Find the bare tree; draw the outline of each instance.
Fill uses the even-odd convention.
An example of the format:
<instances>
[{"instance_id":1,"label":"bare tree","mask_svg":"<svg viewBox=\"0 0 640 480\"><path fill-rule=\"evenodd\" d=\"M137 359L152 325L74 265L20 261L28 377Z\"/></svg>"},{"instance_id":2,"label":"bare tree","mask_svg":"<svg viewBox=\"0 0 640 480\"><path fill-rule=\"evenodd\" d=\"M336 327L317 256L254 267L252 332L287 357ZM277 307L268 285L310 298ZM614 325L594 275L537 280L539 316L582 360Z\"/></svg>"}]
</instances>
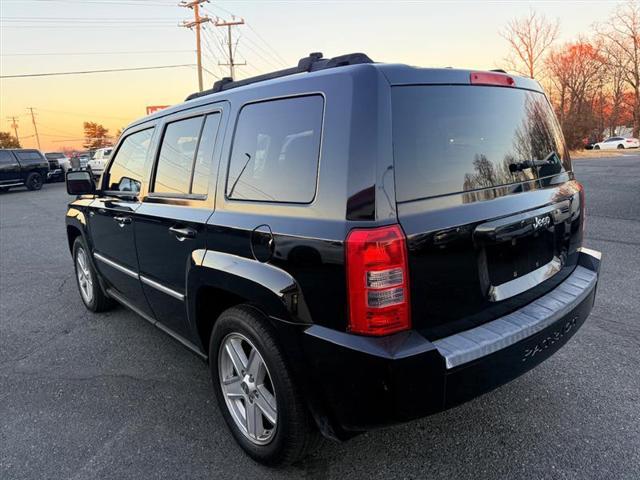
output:
<instances>
[{"instance_id":1,"label":"bare tree","mask_svg":"<svg viewBox=\"0 0 640 480\"><path fill-rule=\"evenodd\" d=\"M604 68L604 62L602 57L599 53L600 49L598 44L594 44L587 39L581 38L577 42L566 44L551 51L546 61L550 79L556 89L558 101L556 105L556 109L568 144L571 148L578 148L583 141L591 136L596 125L596 114L594 110L598 95L602 86L602 76Z\"/></svg>"},{"instance_id":2,"label":"bare tree","mask_svg":"<svg viewBox=\"0 0 640 480\"><path fill-rule=\"evenodd\" d=\"M543 15L532 10L527 16L514 19L508 23L504 30L499 33L508 42L510 49L510 54L505 60L509 65L509 69L533 79L541 73L541 66L546 52L557 38L559 33L559 20L550 21Z\"/></svg>"},{"instance_id":3,"label":"bare tree","mask_svg":"<svg viewBox=\"0 0 640 480\"><path fill-rule=\"evenodd\" d=\"M614 11L606 22L596 25L596 29L599 35L603 40L603 44L610 62L623 72L623 78L633 91L633 135L637 138L640 134L640 3L635 0L628 0L627 2L619 5Z\"/></svg>"}]
</instances>

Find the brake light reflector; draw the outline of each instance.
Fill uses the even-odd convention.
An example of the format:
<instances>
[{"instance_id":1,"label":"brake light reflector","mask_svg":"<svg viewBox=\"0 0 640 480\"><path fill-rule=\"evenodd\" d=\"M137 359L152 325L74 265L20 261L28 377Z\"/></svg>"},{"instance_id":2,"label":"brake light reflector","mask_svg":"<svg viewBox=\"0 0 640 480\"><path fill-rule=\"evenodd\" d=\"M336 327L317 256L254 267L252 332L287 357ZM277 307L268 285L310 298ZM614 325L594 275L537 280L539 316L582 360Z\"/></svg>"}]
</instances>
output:
<instances>
[{"instance_id":1,"label":"brake light reflector","mask_svg":"<svg viewBox=\"0 0 640 480\"><path fill-rule=\"evenodd\" d=\"M346 264L349 307L349 332L371 335L386 335L410 328L410 312L407 251L405 235L399 225L394 225L371 229L353 229L346 238Z\"/></svg>"},{"instance_id":2,"label":"brake light reflector","mask_svg":"<svg viewBox=\"0 0 640 480\"><path fill-rule=\"evenodd\" d=\"M515 82L513 78L505 74L493 72L472 72L470 75L470 83L476 85L491 85L500 86L511 87L515 86Z\"/></svg>"},{"instance_id":3,"label":"brake light reflector","mask_svg":"<svg viewBox=\"0 0 640 480\"><path fill-rule=\"evenodd\" d=\"M586 231L586 203L584 186L580 182L576 182L578 186L579 192L580 209L581 219L581 230L583 237Z\"/></svg>"}]
</instances>

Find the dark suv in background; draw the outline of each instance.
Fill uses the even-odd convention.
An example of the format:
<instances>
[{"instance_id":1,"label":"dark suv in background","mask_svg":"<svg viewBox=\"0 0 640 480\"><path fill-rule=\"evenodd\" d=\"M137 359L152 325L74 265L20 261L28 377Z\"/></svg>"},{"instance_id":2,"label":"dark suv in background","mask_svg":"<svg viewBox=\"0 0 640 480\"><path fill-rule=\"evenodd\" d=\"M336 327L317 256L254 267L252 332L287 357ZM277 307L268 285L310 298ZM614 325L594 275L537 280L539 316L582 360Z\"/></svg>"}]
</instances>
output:
<instances>
[{"instance_id":1,"label":"dark suv in background","mask_svg":"<svg viewBox=\"0 0 640 480\"><path fill-rule=\"evenodd\" d=\"M29 190L40 190L47 179L50 169L49 164L47 160L40 151L33 149L0 149L0 191L6 191L11 188L24 186Z\"/></svg>"},{"instance_id":2,"label":"dark suv in background","mask_svg":"<svg viewBox=\"0 0 640 480\"><path fill-rule=\"evenodd\" d=\"M208 361L220 410L237 441L251 457L270 465L297 460L316 444L318 430L328 438L345 439L365 430L433 414L462 403L519 376L553 354L578 330L591 310L597 285L600 253L583 248L584 190L574 177L560 128L538 82L501 73L377 64L361 53L328 59L313 53L294 68L240 81L222 80L208 91L192 95L184 103L133 123L123 134L97 187L88 172L68 172L67 189L79 197L70 204L65 221L82 299L89 310L102 312L118 300Z\"/></svg>"}]
</instances>

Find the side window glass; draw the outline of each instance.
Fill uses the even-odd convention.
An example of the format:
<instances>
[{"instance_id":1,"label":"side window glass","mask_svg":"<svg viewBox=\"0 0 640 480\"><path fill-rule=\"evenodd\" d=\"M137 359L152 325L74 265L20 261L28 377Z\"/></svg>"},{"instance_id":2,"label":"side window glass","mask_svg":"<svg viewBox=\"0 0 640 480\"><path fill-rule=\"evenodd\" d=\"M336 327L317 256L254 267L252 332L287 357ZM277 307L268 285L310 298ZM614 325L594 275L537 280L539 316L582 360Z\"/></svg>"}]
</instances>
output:
<instances>
[{"instance_id":1,"label":"side window glass","mask_svg":"<svg viewBox=\"0 0 640 480\"><path fill-rule=\"evenodd\" d=\"M225 194L230 198L237 199L294 203L307 203L314 200L319 157L324 100L318 95L308 96L275 100L252 104L243 107L239 115L233 145Z\"/></svg>"},{"instance_id":2,"label":"side window glass","mask_svg":"<svg viewBox=\"0 0 640 480\"><path fill-rule=\"evenodd\" d=\"M8 151L4 150L0 150L0 165L7 165L11 164L16 163L12 156L12 154Z\"/></svg>"},{"instance_id":3,"label":"side window glass","mask_svg":"<svg viewBox=\"0 0 640 480\"><path fill-rule=\"evenodd\" d=\"M110 167L108 174L108 190L113 191L139 193L144 173L144 166L149 148L153 132L153 128L145 130L134 133L126 137L121 144Z\"/></svg>"},{"instance_id":4,"label":"side window glass","mask_svg":"<svg viewBox=\"0 0 640 480\"><path fill-rule=\"evenodd\" d=\"M23 160L26 161L30 160L34 160L38 161L43 159L42 158L38 152L34 151L19 151L21 152L16 152L16 156L17 156L19 160Z\"/></svg>"},{"instance_id":5,"label":"side window glass","mask_svg":"<svg viewBox=\"0 0 640 480\"><path fill-rule=\"evenodd\" d=\"M169 193L186 194L190 193L191 174L199 137L204 117L200 116L174 122L167 125L162 142L156 171L153 191L157 193Z\"/></svg>"},{"instance_id":6,"label":"side window glass","mask_svg":"<svg viewBox=\"0 0 640 480\"><path fill-rule=\"evenodd\" d=\"M207 115L205 122L195 160L191 193L195 194L208 195L208 187L210 179L213 175L213 153L220 120L220 113Z\"/></svg>"},{"instance_id":7,"label":"side window glass","mask_svg":"<svg viewBox=\"0 0 640 480\"><path fill-rule=\"evenodd\" d=\"M170 123L166 128L161 147L156 171L153 192L183 195L188 194L207 195L209 182L212 174L213 160L213 154L220 118L220 113L214 113L206 116L195 117Z\"/></svg>"}]
</instances>

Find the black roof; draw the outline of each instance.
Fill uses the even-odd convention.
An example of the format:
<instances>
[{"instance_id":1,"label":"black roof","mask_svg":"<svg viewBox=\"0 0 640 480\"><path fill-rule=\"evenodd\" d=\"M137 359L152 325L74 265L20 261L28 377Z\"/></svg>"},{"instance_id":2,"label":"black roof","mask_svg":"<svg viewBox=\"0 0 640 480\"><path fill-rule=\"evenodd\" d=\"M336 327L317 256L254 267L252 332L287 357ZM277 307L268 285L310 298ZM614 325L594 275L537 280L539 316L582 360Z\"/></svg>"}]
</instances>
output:
<instances>
[{"instance_id":1,"label":"black roof","mask_svg":"<svg viewBox=\"0 0 640 480\"><path fill-rule=\"evenodd\" d=\"M323 54L319 52L315 52L299 60L297 66L252 77L241 80L235 81L230 77L225 77L214 83L213 88L200 92L193 93L186 98L186 101L222 91L259 82L304 72L310 72L328 69L343 66L370 63L374 63L365 53L353 53L339 56L328 59L323 58Z\"/></svg>"}]
</instances>

